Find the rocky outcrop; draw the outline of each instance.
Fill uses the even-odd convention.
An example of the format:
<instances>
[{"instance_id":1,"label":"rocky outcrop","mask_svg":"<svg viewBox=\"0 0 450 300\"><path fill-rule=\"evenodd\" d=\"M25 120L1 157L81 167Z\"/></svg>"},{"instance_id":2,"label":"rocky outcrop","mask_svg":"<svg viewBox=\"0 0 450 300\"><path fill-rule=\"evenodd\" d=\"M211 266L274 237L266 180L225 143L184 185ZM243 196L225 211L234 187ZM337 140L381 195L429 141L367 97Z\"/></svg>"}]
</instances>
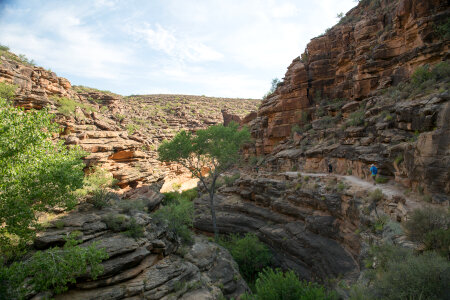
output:
<instances>
[{"instance_id":1,"label":"rocky outcrop","mask_svg":"<svg viewBox=\"0 0 450 300\"><path fill-rule=\"evenodd\" d=\"M448 126L448 104L449 100L448 75L438 83L432 80L417 87L404 83L417 67L447 61L450 43L447 37L441 35L437 28L449 21L450 13L447 1L438 0L426 1L401 0L397 1L369 0L361 1L335 26L322 35L311 40L301 57L294 59L277 89L262 102L256 118L248 118L247 124L255 140L255 148L246 149L246 153L253 155L268 155L267 161L273 170L290 170L294 168L305 171L324 172L330 162L340 174L352 173L362 178L368 178L370 164L374 163L379 167L381 175L392 179L413 190L430 195L434 202L445 203L449 200L450 163L449 158L450 144Z\"/></svg>"},{"instance_id":2,"label":"rocky outcrop","mask_svg":"<svg viewBox=\"0 0 450 300\"><path fill-rule=\"evenodd\" d=\"M87 276L77 277L77 282L69 288L68 292L55 296L56 299L124 299L134 298L157 299L216 299L223 295L229 298L235 298L248 290L246 283L240 276L237 265L225 249L200 237L195 237L194 242L189 245L181 245L178 239L162 225L156 224L146 212L135 209L123 210L123 203L134 200L110 200L110 206L97 210L87 203L78 206L76 210L52 221L45 232L40 233L35 241L35 248L44 249L57 245L63 245L68 234L76 234L82 248L96 242L97 248L104 248L110 257L102 263L104 271L94 282ZM143 230L142 234L134 238L127 234L126 227L131 219ZM156 192L147 201L150 209L162 199ZM35 300L50 295L36 295ZM111 221L114 217L116 223L112 225Z\"/></svg>"},{"instance_id":3,"label":"rocky outcrop","mask_svg":"<svg viewBox=\"0 0 450 300\"><path fill-rule=\"evenodd\" d=\"M312 39L301 58L296 58L288 68L283 81L272 95L263 101L259 110L255 133L257 154L270 153L275 145L289 136L293 125L306 123L308 119L303 117L309 108L319 105L323 99L345 98L347 102L364 99L378 90L397 84L401 81L407 79L417 66L435 63L448 58L449 42L438 34L436 27L449 21L450 11L447 0L416 1L412 0L366 0L348 12L339 24L330 29L323 35Z\"/></svg>"},{"instance_id":4,"label":"rocky outcrop","mask_svg":"<svg viewBox=\"0 0 450 300\"><path fill-rule=\"evenodd\" d=\"M226 126L232 122L239 124L241 123L241 119L239 116L231 114L227 111L226 110L222 110L223 121L223 125Z\"/></svg>"},{"instance_id":5,"label":"rocky outcrop","mask_svg":"<svg viewBox=\"0 0 450 300\"><path fill-rule=\"evenodd\" d=\"M221 108L234 114L243 116L256 107L259 101L247 99L234 99L179 95L152 95L123 97L114 93L81 86L72 86L67 79L58 77L55 73L42 68L24 64L12 59L15 55L10 52L8 57L1 56L0 73L0 81L17 85L15 104L26 109L40 109L46 106L57 115L56 121L60 124L63 130L62 136L68 145L77 145L90 154L85 159L87 167L99 165L111 172L124 192L134 188L139 188L166 178L168 181L180 175L172 170L178 167L162 165L157 159L156 147L165 139L170 139L181 130L193 131L223 122ZM61 109L62 104L58 99L62 97L67 98L66 102L75 107L74 111L65 111Z\"/></svg>"},{"instance_id":6,"label":"rocky outcrop","mask_svg":"<svg viewBox=\"0 0 450 300\"><path fill-rule=\"evenodd\" d=\"M239 178L232 187L226 187L219 189L220 193L216 198L216 207L217 223L219 230L222 234L233 233L254 233L271 248L275 256L276 264L285 269L293 269L303 278L310 280L323 280L341 275L347 277L357 274L359 269L357 259L359 252L359 238L354 232L360 226L358 206L358 200L344 193L336 192L335 187L337 182L330 179L326 185L311 178L295 178L281 175L276 178L261 173L257 178L252 175ZM194 226L200 230L212 232L212 228L208 197L205 193L204 197L195 200L195 213Z\"/></svg>"}]
</instances>

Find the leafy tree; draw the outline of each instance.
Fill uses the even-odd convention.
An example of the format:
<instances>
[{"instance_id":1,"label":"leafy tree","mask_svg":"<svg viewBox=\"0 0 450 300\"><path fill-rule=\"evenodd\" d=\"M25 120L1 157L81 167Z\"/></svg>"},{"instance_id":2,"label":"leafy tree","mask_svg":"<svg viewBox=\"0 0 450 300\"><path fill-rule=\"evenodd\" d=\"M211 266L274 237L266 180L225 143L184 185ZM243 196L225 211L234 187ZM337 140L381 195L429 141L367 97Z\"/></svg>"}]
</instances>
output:
<instances>
[{"instance_id":1,"label":"leafy tree","mask_svg":"<svg viewBox=\"0 0 450 300\"><path fill-rule=\"evenodd\" d=\"M69 149L60 141L53 141L52 137L58 132L58 124L51 122L54 116L46 110L25 112L20 108L16 108L7 103L5 99L0 99L0 225L0 249L3 253L12 246L19 246L30 240L38 226L35 213L56 206L71 208L77 203L72 191L82 186L84 164L80 158L86 154L77 148Z\"/></svg>"},{"instance_id":2,"label":"leafy tree","mask_svg":"<svg viewBox=\"0 0 450 300\"><path fill-rule=\"evenodd\" d=\"M182 165L191 171L192 175L198 178L209 194L211 215L216 240L218 237L218 231L216 221L214 202L214 197L216 186L216 181L221 174L232 167L240 158L239 151L240 147L246 142L250 140L250 132L246 129L238 130L238 124L230 124L229 126L217 125L198 131L194 134L184 131L179 132L171 141L164 141L158 149L159 160L165 162L175 162ZM209 180L206 179L209 174ZM205 174L205 170L209 171Z\"/></svg>"},{"instance_id":3,"label":"leafy tree","mask_svg":"<svg viewBox=\"0 0 450 300\"><path fill-rule=\"evenodd\" d=\"M56 247L43 251L38 251L29 258L23 261L15 262L8 267L0 267L0 294L9 299L23 299L31 291L37 292L48 291L52 291L57 294L66 291L68 283L76 283L76 277L89 273L94 280L103 272L103 267L100 262L109 257L104 249L97 249L95 243L85 247L75 246L80 242L72 235L67 240L63 248Z\"/></svg>"}]
</instances>

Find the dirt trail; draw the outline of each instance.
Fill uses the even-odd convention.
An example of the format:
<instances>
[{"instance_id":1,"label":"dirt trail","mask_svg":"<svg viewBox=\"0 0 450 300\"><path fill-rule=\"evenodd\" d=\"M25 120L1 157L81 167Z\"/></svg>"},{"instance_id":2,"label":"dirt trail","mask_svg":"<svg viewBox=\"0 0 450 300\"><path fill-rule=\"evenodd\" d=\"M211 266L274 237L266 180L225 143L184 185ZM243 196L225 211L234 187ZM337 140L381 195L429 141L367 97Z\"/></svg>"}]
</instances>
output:
<instances>
[{"instance_id":1,"label":"dirt trail","mask_svg":"<svg viewBox=\"0 0 450 300\"><path fill-rule=\"evenodd\" d=\"M343 180L348 183L352 187L358 189L363 189L367 191L372 191L376 189L380 189L386 197L391 198L395 196L399 196L404 197L406 201L405 205L408 210L413 210L416 208L422 207L425 204L415 195L410 195L406 196L404 193L406 189L402 188L397 185L392 184L388 183L375 185L362 179L355 176L324 173L318 173L296 172L284 172L282 173L290 177L298 177L299 173L301 176L320 177L335 177Z\"/></svg>"}]
</instances>

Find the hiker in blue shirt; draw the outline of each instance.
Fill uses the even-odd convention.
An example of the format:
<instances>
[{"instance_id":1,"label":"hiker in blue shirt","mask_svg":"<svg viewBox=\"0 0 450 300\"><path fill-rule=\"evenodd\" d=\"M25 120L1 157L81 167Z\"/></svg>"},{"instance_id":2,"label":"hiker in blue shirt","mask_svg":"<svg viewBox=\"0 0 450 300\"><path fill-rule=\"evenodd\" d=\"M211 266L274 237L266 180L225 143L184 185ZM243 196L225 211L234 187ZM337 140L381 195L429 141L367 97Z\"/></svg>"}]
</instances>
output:
<instances>
[{"instance_id":1,"label":"hiker in blue shirt","mask_svg":"<svg viewBox=\"0 0 450 300\"><path fill-rule=\"evenodd\" d=\"M374 181L374 184L376 184L376 177L378 170L377 168L373 163L370 168L371 175Z\"/></svg>"}]
</instances>

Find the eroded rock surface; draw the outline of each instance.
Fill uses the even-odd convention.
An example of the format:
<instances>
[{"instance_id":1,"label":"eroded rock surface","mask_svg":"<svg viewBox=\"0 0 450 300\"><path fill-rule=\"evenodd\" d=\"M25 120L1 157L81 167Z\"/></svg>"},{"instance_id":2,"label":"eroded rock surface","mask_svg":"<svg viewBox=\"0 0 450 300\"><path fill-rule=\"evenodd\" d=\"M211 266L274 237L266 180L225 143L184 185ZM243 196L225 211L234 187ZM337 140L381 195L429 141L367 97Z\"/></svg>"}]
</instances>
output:
<instances>
[{"instance_id":1,"label":"eroded rock surface","mask_svg":"<svg viewBox=\"0 0 450 300\"><path fill-rule=\"evenodd\" d=\"M333 191L326 191L325 186L311 190L301 187L302 183L282 176L278 178L266 177L262 175L257 177L244 176L235 182L234 186L222 188L216 199L217 221L218 227L221 233L254 233L273 250L277 262L281 267L294 270L305 279L314 280L322 280L340 275L349 276L358 272L359 238L354 232L360 225L357 203L351 196ZM195 200L196 215L194 225L197 229L212 232L208 196L203 197ZM313 188L315 184L311 181L310 184Z\"/></svg>"},{"instance_id":2,"label":"eroded rock surface","mask_svg":"<svg viewBox=\"0 0 450 300\"><path fill-rule=\"evenodd\" d=\"M74 211L53 221L47 230L39 234L35 241L35 248L44 249L57 245L63 245L67 236L76 233L81 242L81 247L96 243L97 248L104 248L110 257L102 263L104 272L94 281L85 276L78 278L76 284L71 286L68 292L55 296L56 299L210 299L216 299L223 295L236 298L248 290L246 283L240 276L237 265L226 250L202 237L196 237L191 245L180 245L178 239L163 226L155 224L149 214L139 211L133 211L125 212L115 205L98 210L86 203L81 205ZM137 238L130 237L116 228L109 228L107 218L116 215L124 224L132 218L145 229L142 236ZM45 295L37 295L34 299L39 299Z\"/></svg>"}]
</instances>

